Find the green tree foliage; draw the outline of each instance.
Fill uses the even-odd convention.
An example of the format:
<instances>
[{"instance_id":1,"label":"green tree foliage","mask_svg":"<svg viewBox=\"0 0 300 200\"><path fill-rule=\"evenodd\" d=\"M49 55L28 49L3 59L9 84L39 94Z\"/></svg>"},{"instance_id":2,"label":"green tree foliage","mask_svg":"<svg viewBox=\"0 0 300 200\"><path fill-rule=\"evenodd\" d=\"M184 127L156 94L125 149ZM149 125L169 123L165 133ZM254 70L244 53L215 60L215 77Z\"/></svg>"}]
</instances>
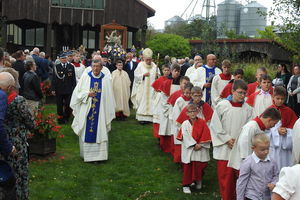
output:
<instances>
[{"instance_id":1,"label":"green tree foliage","mask_svg":"<svg viewBox=\"0 0 300 200\"><path fill-rule=\"evenodd\" d=\"M272 24L276 25L276 28L279 29L279 36L282 41L283 45L284 44L291 49L293 49L297 52L299 52L300 50L300 39L299 41L300 35L300 1L298 0L273 0L273 6L271 9L266 15L268 14L272 19ZM300 61L300 56L298 55L294 56L294 61ZM276 21L280 23L279 24L275 24Z\"/></svg>"},{"instance_id":2,"label":"green tree foliage","mask_svg":"<svg viewBox=\"0 0 300 200\"><path fill-rule=\"evenodd\" d=\"M207 20L196 19L194 20L190 23L184 22L180 22L176 24L168 26L165 29L165 33L172 34L180 35L181 36L188 39L192 39L195 38L203 40L212 40L216 39L216 19L217 18L213 17L210 20L206 21Z\"/></svg>"},{"instance_id":3,"label":"green tree foliage","mask_svg":"<svg viewBox=\"0 0 300 200\"><path fill-rule=\"evenodd\" d=\"M226 38L231 39L246 39L250 37L244 34L235 34L237 33L233 30L226 30L225 33Z\"/></svg>"},{"instance_id":4,"label":"green tree foliage","mask_svg":"<svg viewBox=\"0 0 300 200\"><path fill-rule=\"evenodd\" d=\"M161 34L157 34L151 39L146 42L147 47L151 48L156 56L159 52L160 54L161 59L162 58L167 55L178 58L190 56L191 52L189 41L181 36L173 34L169 34L159 33Z\"/></svg>"}]
</instances>

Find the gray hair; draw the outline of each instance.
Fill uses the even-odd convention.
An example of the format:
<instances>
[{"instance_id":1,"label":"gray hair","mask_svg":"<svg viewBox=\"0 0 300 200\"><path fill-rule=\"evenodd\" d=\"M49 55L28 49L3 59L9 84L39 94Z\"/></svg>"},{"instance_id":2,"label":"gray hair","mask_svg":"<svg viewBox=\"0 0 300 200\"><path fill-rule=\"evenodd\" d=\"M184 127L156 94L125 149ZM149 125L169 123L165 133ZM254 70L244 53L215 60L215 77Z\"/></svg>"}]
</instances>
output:
<instances>
[{"instance_id":1,"label":"gray hair","mask_svg":"<svg viewBox=\"0 0 300 200\"><path fill-rule=\"evenodd\" d=\"M45 58L45 52L40 52L39 55L39 57Z\"/></svg>"},{"instance_id":2,"label":"gray hair","mask_svg":"<svg viewBox=\"0 0 300 200\"><path fill-rule=\"evenodd\" d=\"M15 86L15 81L13 76L8 72L0 72L0 88L5 89L3 88L8 88L10 86Z\"/></svg>"},{"instance_id":3,"label":"gray hair","mask_svg":"<svg viewBox=\"0 0 300 200\"><path fill-rule=\"evenodd\" d=\"M32 50L33 54L39 54L40 51L39 48L36 47Z\"/></svg>"},{"instance_id":4,"label":"gray hair","mask_svg":"<svg viewBox=\"0 0 300 200\"><path fill-rule=\"evenodd\" d=\"M101 67L102 65L102 61L97 59L96 59L92 61L92 65L95 64L100 64Z\"/></svg>"},{"instance_id":5,"label":"gray hair","mask_svg":"<svg viewBox=\"0 0 300 200\"><path fill-rule=\"evenodd\" d=\"M14 84L12 85L17 86L15 87L19 89L20 88L19 79L19 72L14 69L9 67L4 67L6 68L2 68L0 71L1 72L6 72L12 75L14 79Z\"/></svg>"}]
</instances>

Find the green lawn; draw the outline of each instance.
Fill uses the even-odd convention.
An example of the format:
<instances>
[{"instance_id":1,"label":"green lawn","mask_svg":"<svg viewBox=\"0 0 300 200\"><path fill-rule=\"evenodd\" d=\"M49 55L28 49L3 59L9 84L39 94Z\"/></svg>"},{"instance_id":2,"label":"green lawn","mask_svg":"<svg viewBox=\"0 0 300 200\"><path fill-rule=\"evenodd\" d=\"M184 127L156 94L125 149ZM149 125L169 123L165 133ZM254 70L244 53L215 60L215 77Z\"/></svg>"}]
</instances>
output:
<instances>
[{"instance_id":1,"label":"green lawn","mask_svg":"<svg viewBox=\"0 0 300 200\"><path fill-rule=\"evenodd\" d=\"M179 166L173 163L171 156L164 153L160 150L157 139L152 137L152 125L139 125L133 115L125 121L113 121L112 126L112 130L109 134L109 160L100 164L84 163L79 154L79 149L78 138L72 131L70 124L63 126L62 131L66 138L58 139L56 155L48 159L47 161L41 160L34 161L30 163L30 200L37 200L53 199L57 200L70 199L99 200L124 200L128 199L133 200L179 200L190 199L205 200L220 199L219 197L215 162L211 161L206 171L203 182L204 185L202 191L194 191L191 195L183 194L181 184L182 172ZM55 112L55 106L47 106L50 112Z\"/></svg>"}]
</instances>

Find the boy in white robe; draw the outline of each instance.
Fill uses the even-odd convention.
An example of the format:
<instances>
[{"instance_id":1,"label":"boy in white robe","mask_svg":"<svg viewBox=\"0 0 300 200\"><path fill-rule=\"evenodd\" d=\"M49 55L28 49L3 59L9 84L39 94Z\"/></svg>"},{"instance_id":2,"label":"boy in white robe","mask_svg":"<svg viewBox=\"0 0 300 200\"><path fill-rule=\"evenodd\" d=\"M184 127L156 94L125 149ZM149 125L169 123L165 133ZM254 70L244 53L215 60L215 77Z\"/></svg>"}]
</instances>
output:
<instances>
[{"instance_id":1,"label":"boy in white robe","mask_svg":"<svg viewBox=\"0 0 300 200\"><path fill-rule=\"evenodd\" d=\"M171 133L173 136L174 142L173 161L176 163L181 163L181 141L180 141L176 139L177 135L178 132L181 126L181 125L176 122L176 120L180 114L183 109L187 106L190 101L191 97L191 89L193 88L193 84L191 83L187 83L184 88L183 91L183 95L182 95L177 99L173 108L171 117L168 118L172 121Z\"/></svg>"},{"instance_id":2,"label":"boy in white robe","mask_svg":"<svg viewBox=\"0 0 300 200\"><path fill-rule=\"evenodd\" d=\"M83 74L75 88L72 95L70 106L73 110L74 118L72 125L73 132L79 136L80 154L83 158L85 162L108 160L108 133L110 129L110 123L115 117L115 105L112 87L110 79L101 72L102 64L100 60L94 60L92 64L92 71L87 74Z\"/></svg>"},{"instance_id":3,"label":"boy in white robe","mask_svg":"<svg viewBox=\"0 0 300 200\"><path fill-rule=\"evenodd\" d=\"M241 80L243 79L244 71L241 69L236 69L234 73L233 74L233 79L229 81L227 85L224 88L221 93L219 97L220 100L225 99L230 95L232 95L232 90L233 84L235 80Z\"/></svg>"},{"instance_id":4,"label":"boy in white robe","mask_svg":"<svg viewBox=\"0 0 300 200\"><path fill-rule=\"evenodd\" d=\"M207 166L210 159L209 152L210 144L211 140L210 133L209 129L204 120L197 118L197 114L199 110L196 104L189 104L187 107L187 115L189 116L189 120L184 121L181 128L182 136L182 153L181 153L183 165L183 178L182 182L183 186L183 193L191 193L190 186L192 183L196 182L196 189L202 189L202 181L204 170Z\"/></svg>"},{"instance_id":5,"label":"boy in white robe","mask_svg":"<svg viewBox=\"0 0 300 200\"><path fill-rule=\"evenodd\" d=\"M292 152L293 147L292 142L293 129L294 125L298 118L296 114L293 110L288 107L284 105L286 98L287 90L282 86L278 86L274 88L274 93L273 100L274 104L270 107L276 108L281 114L281 120L272 128L268 132L269 137L271 142L270 149L270 155L276 162L280 171L284 167L291 166L294 164L294 160Z\"/></svg>"},{"instance_id":6,"label":"boy in white robe","mask_svg":"<svg viewBox=\"0 0 300 200\"><path fill-rule=\"evenodd\" d=\"M211 86L211 96L212 108L214 109L219 101L221 100L220 95L224 88L233 77L231 74L231 62L228 60L224 60L222 63L222 70L223 70L221 74L216 75L213 79Z\"/></svg>"},{"instance_id":7,"label":"boy in white robe","mask_svg":"<svg viewBox=\"0 0 300 200\"><path fill-rule=\"evenodd\" d=\"M173 137L171 131L171 126L172 124L170 119L169 121L169 116L172 112L172 107L167 101L169 96L176 91L180 89L180 76L180 67L178 64L174 64L172 70L171 75L172 76L167 79L169 80L164 81L163 85L161 89L162 92L161 97L161 107L162 109L160 113L160 124L159 128L160 144L161 148L164 152L171 153L173 152Z\"/></svg>"},{"instance_id":8,"label":"boy in white robe","mask_svg":"<svg viewBox=\"0 0 300 200\"><path fill-rule=\"evenodd\" d=\"M272 81L271 77L267 75L262 75L260 79L260 85L261 89L258 91L249 96L249 97L246 102L251 106L254 108L253 111L253 115L256 116L260 116L265 110L267 108L273 104L272 94L273 95Z\"/></svg>"},{"instance_id":9,"label":"boy in white robe","mask_svg":"<svg viewBox=\"0 0 300 200\"><path fill-rule=\"evenodd\" d=\"M261 89L260 86L260 79L263 75L267 75L267 69L264 67L259 67L256 71L256 82L255 82L248 84L248 86L247 97L248 97L254 93L260 90Z\"/></svg>"},{"instance_id":10,"label":"boy in white robe","mask_svg":"<svg viewBox=\"0 0 300 200\"><path fill-rule=\"evenodd\" d=\"M152 105L155 98L155 94L156 94L154 90L151 86L152 84L160 73L159 69L153 61L152 63L152 57L153 53L151 49L147 48L143 51L143 57L144 61L141 61L134 72L134 78L135 76L133 90L131 96L131 100L135 108L137 109L136 114L136 118L140 124L145 124L153 122L153 109Z\"/></svg>"},{"instance_id":11,"label":"boy in white robe","mask_svg":"<svg viewBox=\"0 0 300 200\"><path fill-rule=\"evenodd\" d=\"M117 69L112 72L112 81L113 89L116 105L116 115L117 119L122 120L126 119L125 118L130 116L129 100L130 96L130 85L131 83L128 75L126 71L123 70L123 62L119 59L116 63L116 67Z\"/></svg>"},{"instance_id":12,"label":"boy in white robe","mask_svg":"<svg viewBox=\"0 0 300 200\"><path fill-rule=\"evenodd\" d=\"M74 55L74 59L72 63L74 65L76 80L77 84L78 82L85 70L85 66L80 62L80 53L78 52L77 51Z\"/></svg>"},{"instance_id":13,"label":"boy in white robe","mask_svg":"<svg viewBox=\"0 0 300 200\"><path fill-rule=\"evenodd\" d=\"M161 106L161 94L162 96L161 90L165 81L167 80L170 74L170 66L167 64L166 64L162 66L162 68L163 76L160 77L153 82L152 87L153 87L156 94L154 95L155 97L152 107L153 107L153 135L155 138L159 138L159 132L160 114L162 109Z\"/></svg>"},{"instance_id":14,"label":"boy in white robe","mask_svg":"<svg viewBox=\"0 0 300 200\"><path fill-rule=\"evenodd\" d=\"M217 161L217 167L218 179L220 191L221 196L223 200L228 200L235 199L236 195L235 191L235 187L236 181L238 177L238 172L231 168L227 167L228 162L230 153L233 145L238 137L242 128L252 117L253 110L248 104L244 103L244 101L247 91L247 84L242 80L236 80L233 84L232 94L232 98L224 100L218 103L215 109L211 120L210 127L212 139L213 147L213 156Z\"/></svg>"},{"instance_id":15,"label":"boy in white robe","mask_svg":"<svg viewBox=\"0 0 300 200\"><path fill-rule=\"evenodd\" d=\"M244 159L253 152L251 147L252 145L251 141L253 136L258 133L262 133L266 134L265 131L273 127L278 123L281 118L280 112L277 109L273 108L267 108L264 112L260 117L257 117L250 121L245 125L243 127L239 136L235 141L232 148L229 158L228 165L228 167L231 167L237 170L239 170L241 161Z\"/></svg>"}]
</instances>

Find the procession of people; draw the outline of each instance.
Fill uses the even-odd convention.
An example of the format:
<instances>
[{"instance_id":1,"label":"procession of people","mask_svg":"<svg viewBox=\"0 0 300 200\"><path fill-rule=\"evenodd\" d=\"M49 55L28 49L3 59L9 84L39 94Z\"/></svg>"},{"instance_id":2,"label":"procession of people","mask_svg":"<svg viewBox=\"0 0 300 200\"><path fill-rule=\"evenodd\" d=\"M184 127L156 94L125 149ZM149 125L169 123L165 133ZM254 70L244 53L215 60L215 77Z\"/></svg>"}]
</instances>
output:
<instances>
[{"instance_id":1,"label":"procession of people","mask_svg":"<svg viewBox=\"0 0 300 200\"><path fill-rule=\"evenodd\" d=\"M189 195L192 187L200 191L206 183L202 181L211 155L216 161L217 175L221 200L271 199L274 191L274 199L294 199L293 195L299 195L297 191L297 180L286 183L286 176L293 176L287 172L298 168L292 165L297 164L300 157L299 140L300 69L296 64L293 68L293 77L289 74L284 64L278 65L278 73L274 79L268 75L268 71L263 67L258 68L256 74L256 82L247 84L243 79L243 69L237 69L233 72L231 63L228 59L221 61L221 68L217 67L217 56L213 54L203 55L196 54L193 59L179 58L160 67L153 61L153 51L147 47L141 53L142 59L138 59L135 51L128 52L125 58L110 58L106 52L96 51L92 53L91 60L86 59L78 50L62 52L54 62L45 58L38 48L34 48L29 54L19 49L12 57L4 58L4 51L0 48L0 150L4 160L13 168L15 181L9 189L0 187L0 198L28 199L28 163L27 138L35 125L33 121L43 95L40 84L46 81L51 82L51 92L56 98L57 122L65 126L71 124L71 128L78 137L80 154L84 162L101 162L109 159L109 136L112 120L127 120L131 113L130 107L134 109L139 126L150 127L144 124L153 124L153 136L158 139L161 150L173 156L174 163L179 164L183 170L182 191ZM2 66L5 60L12 63L12 68ZM195 61L193 65L188 64L191 59Z\"/></svg>"}]
</instances>

